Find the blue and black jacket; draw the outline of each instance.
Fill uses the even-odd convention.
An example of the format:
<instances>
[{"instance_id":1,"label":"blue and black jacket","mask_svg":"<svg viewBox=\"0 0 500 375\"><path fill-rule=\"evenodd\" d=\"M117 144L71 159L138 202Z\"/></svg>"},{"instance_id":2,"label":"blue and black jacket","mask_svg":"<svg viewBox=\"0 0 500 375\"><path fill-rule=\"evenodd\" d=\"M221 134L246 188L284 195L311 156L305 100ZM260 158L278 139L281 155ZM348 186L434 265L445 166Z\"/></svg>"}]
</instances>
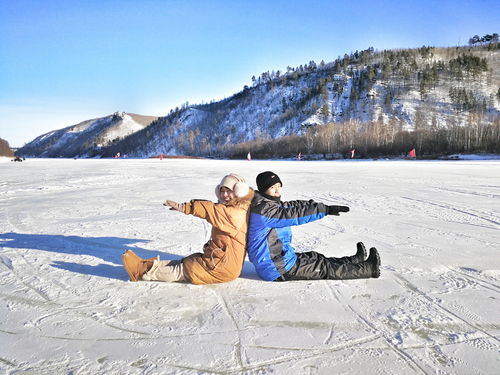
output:
<instances>
[{"instance_id":1,"label":"blue and black jacket","mask_svg":"<svg viewBox=\"0 0 500 375\"><path fill-rule=\"evenodd\" d=\"M295 201L281 202L280 198L272 197L256 191L251 205L248 231L247 248L249 258L261 278L270 281L275 280L291 269L297 259L294 249L291 245L292 235L290 226L303 224L323 218L326 214L326 205L316 202L299 200Z\"/></svg>"}]
</instances>

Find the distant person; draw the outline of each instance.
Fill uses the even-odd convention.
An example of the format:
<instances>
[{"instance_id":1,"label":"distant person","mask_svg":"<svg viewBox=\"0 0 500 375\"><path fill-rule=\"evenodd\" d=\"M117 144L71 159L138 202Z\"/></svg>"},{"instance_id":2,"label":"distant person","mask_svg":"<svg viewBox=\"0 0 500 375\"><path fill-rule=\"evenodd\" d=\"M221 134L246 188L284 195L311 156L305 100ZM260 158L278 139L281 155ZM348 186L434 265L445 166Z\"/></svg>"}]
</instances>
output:
<instances>
[{"instance_id":1,"label":"distant person","mask_svg":"<svg viewBox=\"0 0 500 375\"><path fill-rule=\"evenodd\" d=\"M184 203L178 203L167 199L164 205L187 215L193 215L206 220L212 225L211 238L203 247L203 253L196 253L179 260L160 260L159 256L147 259L140 258L130 250L126 251L122 257L123 263L132 281L144 280L149 281L180 282L187 282L195 284L209 284L227 282L235 279L241 274L246 252L246 240L249 208L254 192L248 185L243 178L235 174L230 174L225 176L215 190L219 203L203 200L194 200Z\"/></svg>"},{"instance_id":2,"label":"distant person","mask_svg":"<svg viewBox=\"0 0 500 375\"><path fill-rule=\"evenodd\" d=\"M380 258L376 248L371 248L367 260L365 246L360 241L357 245L357 251L355 255L341 258L328 257L315 251L296 253L291 244L292 237L291 226L303 224L321 219L326 215L337 215L350 211L348 206L334 206L316 202L300 200L281 202L282 182L278 175L268 170L258 175L256 179L258 190L255 194L251 205L247 249L249 258L255 267L257 273L263 280L274 281L307 280L334 279L340 280L349 279L376 278L380 277Z\"/></svg>"}]
</instances>

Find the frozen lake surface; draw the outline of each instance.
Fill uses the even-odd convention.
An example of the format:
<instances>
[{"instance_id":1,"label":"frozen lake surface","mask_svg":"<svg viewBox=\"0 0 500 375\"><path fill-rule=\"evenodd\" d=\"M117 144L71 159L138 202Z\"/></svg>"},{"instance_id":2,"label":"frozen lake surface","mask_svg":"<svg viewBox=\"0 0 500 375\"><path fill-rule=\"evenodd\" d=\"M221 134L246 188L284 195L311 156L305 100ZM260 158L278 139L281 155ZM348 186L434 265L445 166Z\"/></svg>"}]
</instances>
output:
<instances>
[{"instance_id":1,"label":"frozen lake surface","mask_svg":"<svg viewBox=\"0 0 500 375\"><path fill-rule=\"evenodd\" d=\"M3 159L0 167L0 373L35 374L397 374L499 374L500 361L500 161L357 161L341 162L170 160L65 160L31 159L19 164ZM241 174L255 187L255 175L269 169L279 174L284 184L283 200L307 199L350 206L350 213L293 228L296 251L317 251L333 256L353 255L357 241L379 248L382 261L381 279L342 281L308 281L277 283L260 281L248 260L240 278L230 283L207 286L146 282L130 283L121 262L121 253L128 248L145 257L178 258L201 250L210 233L210 226L201 219L167 210L161 203L165 200L215 199L214 187L229 171Z\"/></svg>"}]
</instances>

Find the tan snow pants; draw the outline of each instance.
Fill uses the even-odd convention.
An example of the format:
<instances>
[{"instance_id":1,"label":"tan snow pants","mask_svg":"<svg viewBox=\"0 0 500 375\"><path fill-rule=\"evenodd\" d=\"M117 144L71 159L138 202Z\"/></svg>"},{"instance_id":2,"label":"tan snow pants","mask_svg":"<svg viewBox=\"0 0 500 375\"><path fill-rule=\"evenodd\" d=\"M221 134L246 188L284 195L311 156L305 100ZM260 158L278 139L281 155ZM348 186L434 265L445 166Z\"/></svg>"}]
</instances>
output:
<instances>
[{"instance_id":1,"label":"tan snow pants","mask_svg":"<svg viewBox=\"0 0 500 375\"><path fill-rule=\"evenodd\" d=\"M145 274L143 275L142 279L148 281L157 281L170 282L187 281L187 280L184 274L184 269L183 265L182 260L160 260L158 256L154 261L152 268Z\"/></svg>"}]
</instances>

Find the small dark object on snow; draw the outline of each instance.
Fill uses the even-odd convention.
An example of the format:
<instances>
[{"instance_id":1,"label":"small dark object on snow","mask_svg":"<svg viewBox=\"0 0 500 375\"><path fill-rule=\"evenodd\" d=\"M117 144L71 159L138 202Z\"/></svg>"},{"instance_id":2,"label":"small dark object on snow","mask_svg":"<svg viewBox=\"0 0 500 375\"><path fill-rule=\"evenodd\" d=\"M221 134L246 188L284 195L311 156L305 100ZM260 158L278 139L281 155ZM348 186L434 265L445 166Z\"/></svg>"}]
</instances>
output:
<instances>
[{"instance_id":1,"label":"small dark object on snow","mask_svg":"<svg viewBox=\"0 0 500 375\"><path fill-rule=\"evenodd\" d=\"M15 157L15 158L10 161L17 162L21 162L24 160L22 159L18 156Z\"/></svg>"}]
</instances>

